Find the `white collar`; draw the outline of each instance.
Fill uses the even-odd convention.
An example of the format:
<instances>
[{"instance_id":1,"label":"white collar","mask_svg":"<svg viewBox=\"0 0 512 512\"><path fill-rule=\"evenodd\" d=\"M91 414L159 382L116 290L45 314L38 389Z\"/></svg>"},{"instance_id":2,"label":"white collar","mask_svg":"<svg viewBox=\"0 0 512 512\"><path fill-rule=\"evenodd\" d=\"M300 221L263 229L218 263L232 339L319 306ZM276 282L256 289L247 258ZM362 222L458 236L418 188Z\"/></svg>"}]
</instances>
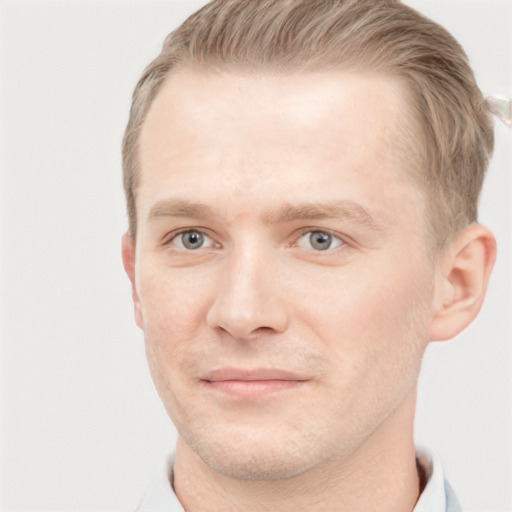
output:
<instances>
[{"instance_id":1,"label":"white collar","mask_svg":"<svg viewBox=\"0 0 512 512\"><path fill-rule=\"evenodd\" d=\"M172 487L174 459L174 454L160 469L144 496L135 512L185 512L177 497Z\"/></svg>"},{"instance_id":2,"label":"white collar","mask_svg":"<svg viewBox=\"0 0 512 512\"><path fill-rule=\"evenodd\" d=\"M423 449L418 449L416 454L418 462L425 472L427 483L413 511L414 512L446 512L446 503L445 484L443 472L439 458L436 453L429 452Z\"/></svg>"},{"instance_id":3,"label":"white collar","mask_svg":"<svg viewBox=\"0 0 512 512\"><path fill-rule=\"evenodd\" d=\"M417 459L425 472L427 483L415 507L413 512L457 512L461 509L453 496L448 504L449 508L447 510L447 493L451 493L445 481L443 472L439 458L436 454L420 448L417 452ZM163 466L142 500L136 512L184 512L183 508L175 494L172 487L172 471L174 459L172 456L167 463Z\"/></svg>"}]
</instances>

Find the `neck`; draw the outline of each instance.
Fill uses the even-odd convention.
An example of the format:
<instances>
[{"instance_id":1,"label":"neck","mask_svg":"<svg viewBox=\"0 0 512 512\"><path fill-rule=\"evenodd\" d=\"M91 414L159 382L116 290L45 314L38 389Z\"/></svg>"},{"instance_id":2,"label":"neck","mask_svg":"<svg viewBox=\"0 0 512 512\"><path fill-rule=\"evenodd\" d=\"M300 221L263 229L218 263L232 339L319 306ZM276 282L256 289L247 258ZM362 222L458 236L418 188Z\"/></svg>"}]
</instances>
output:
<instances>
[{"instance_id":1,"label":"neck","mask_svg":"<svg viewBox=\"0 0 512 512\"><path fill-rule=\"evenodd\" d=\"M284 480L264 481L238 480L219 474L207 466L180 437L176 452L174 485L177 496L188 512L209 510L213 512L226 510L250 512L254 511L279 510L283 512L302 510L353 512L367 512L375 510L382 512L412 512L421 490L417 469L413 439L413 424L416 393L414 389L394 413L348 456L341 460L334 458L298 476Z\"/></svg>"}]
</instances>

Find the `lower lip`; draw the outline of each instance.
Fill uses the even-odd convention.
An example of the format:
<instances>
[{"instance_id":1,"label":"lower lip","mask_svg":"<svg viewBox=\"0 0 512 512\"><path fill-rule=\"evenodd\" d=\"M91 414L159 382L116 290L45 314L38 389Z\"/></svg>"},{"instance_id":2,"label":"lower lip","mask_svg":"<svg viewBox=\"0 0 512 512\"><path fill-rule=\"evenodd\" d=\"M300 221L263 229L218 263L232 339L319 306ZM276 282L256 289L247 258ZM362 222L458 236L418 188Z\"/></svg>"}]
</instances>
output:
<instances>
[{"instance_id":1,"label":"lower lip","mask_svg":"<svg viewBox=\"0 0 512 512\"><path fill-rule=\"evenodd\" d=\"M273 379L271 380L235 380L213 381L203 381L207 388L230 395L239 397L248 398L260 396L288 390L295 388L302 384L305 381L291 380L283 380Z\"/></svg>"}]
</instances>

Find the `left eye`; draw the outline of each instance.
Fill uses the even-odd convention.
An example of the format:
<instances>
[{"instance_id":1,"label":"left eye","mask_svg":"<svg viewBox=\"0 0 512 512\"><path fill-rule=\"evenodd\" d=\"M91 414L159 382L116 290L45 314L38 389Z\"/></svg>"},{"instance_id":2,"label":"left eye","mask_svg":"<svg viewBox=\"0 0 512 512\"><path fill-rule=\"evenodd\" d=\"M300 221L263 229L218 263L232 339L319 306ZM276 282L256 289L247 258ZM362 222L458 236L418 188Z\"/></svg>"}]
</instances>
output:
<instances>
[{"instance_id":1,"label":"left eye","mask_svg":"<svg viewBox=\"0 0 512 512\"><path fill-rule=\"evenodd\" d=\"M339 238L328 232L317 230L319 231L310 231L302 235L297 242L297 246L302 248L315 250L316 251L323 251L340 247L344 242Z\"/></svg>"},{"instance_id":2,"label":"left eye","mask_svg":"<svg viewBox=\"0 0 512 512\"><path fill-rule=\"evenodd\" d=\"M199 231L195 230L191 230L182 232L173 237L171 241L174 245L180 249L189 251L194 250L211 247L215 244L212 239L205 234Z\"/></svg>"}]
</instances>

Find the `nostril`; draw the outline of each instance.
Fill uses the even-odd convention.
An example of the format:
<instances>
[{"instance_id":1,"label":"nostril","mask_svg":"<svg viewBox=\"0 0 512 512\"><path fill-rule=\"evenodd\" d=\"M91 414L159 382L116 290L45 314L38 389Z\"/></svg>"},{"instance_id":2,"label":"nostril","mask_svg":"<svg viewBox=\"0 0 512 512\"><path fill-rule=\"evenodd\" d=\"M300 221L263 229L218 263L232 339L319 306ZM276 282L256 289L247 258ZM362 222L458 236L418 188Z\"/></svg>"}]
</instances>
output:
<instances>
[{"instance_id":1,"label":"nostril","mask_svg":"<svg viewBox=\"0 0 512 512\"><path fill-rule=\"evenodd\" d=\"M258 333L259 332L263 333L267 333L275 330L271 327L260 327L256 329L252 332Z\"/></svg>"},{"instance_id":2,"label":"nostril","mask_svg":"<svg viewBox=\"0 0 512 512\"><path fill-rule=\"evenodd\" d=\"M277 304L272 304L266 303L266 307L260 307L255 304L247 305L243 309L241 304L234 305L224 300L219 300L213 304L208 313L206 318L206 322L209 327L215 330L221 330L230 334L233 338L242 340L252 338L255 334L266 335L276 332L282 332L286 329L288 322L288 318L285 309Z\"/></svg>"}]
</instances>

